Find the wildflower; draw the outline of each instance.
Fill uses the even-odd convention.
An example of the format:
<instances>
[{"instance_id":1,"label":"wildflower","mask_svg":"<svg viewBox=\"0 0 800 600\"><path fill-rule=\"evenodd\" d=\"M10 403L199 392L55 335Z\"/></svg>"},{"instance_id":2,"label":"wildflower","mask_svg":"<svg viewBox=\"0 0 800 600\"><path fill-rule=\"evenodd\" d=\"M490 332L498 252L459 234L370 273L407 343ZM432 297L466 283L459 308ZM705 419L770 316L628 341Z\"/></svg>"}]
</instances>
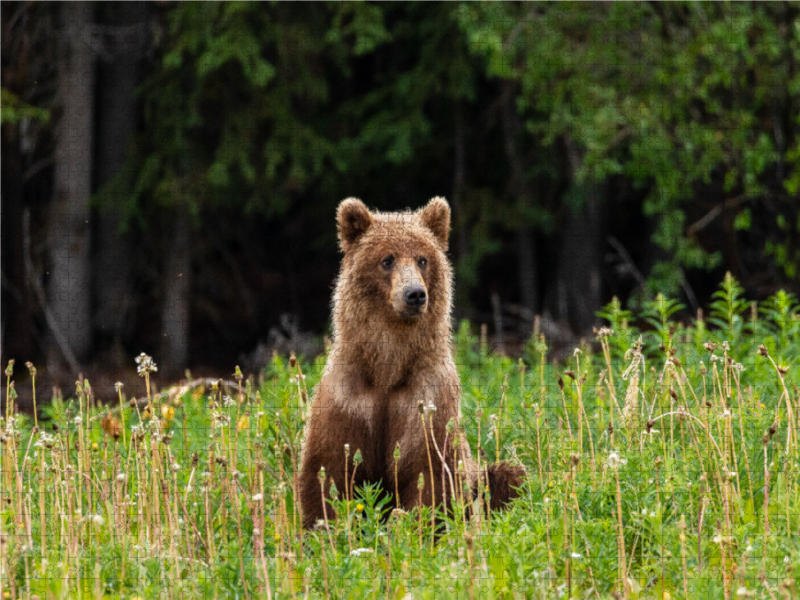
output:
<instances>
[{"instance_id":1,"label":"wildflower","mask_svg":"<svg viewBox=\"0 0 800 600\"><path fill-rule=\"evenodd\" d=\"M730 350L730 346L728 342L727 341L723 341L722 346L723 350L727 352L728 351Z\"/></svg>"},{"instance_id":2,"label":"wildflower","mask_svg":"<svg viewBox=\"0 0 800 600\"><path fill-rule=\"evenodd\" d=\"M238 431L242 431L247 429L249 425L249 419L247 415L243 415L238 421L237 426Z\"/></svg>"},{"instance_id":3,"label":"wildflower","mask_svg":"<svg viewBox=\"0 0 800 600\"><path fill-rule=\"evenodd\" d=\"M123 383L118 381L119 382L114 383L115 391L119 392L123 386L124 385Z\"/></svg>"},{"instance_id":4,"label":"wildflower","mask_svg":"<svg viewBox=\"0 0 800 600\"><path fill-rule=\"evenodd\" d=\"M263 494L259 493L256 494L252 496L252 501L256 502L260 502L263 498Z\"/></svg>"},{"instance_id":5,"label":"wildflower","mask_svg":"<svg viewBox=\"0 0 800 600\"><path fill-rule=\"evenodd\" d=\"M175 414L175 408L166 404L162 406L162 416L168 421L173 421Z\"/></svg>"},{"instance_id":6,"label":"wildflower","mask_svg":"<svg viewBox=\"0 0 800 600\"><path fill-rule=\"evenodd\" d=\"M358 548L350 552L350 556L358 556L365 555L373 553L373 549L371 548Z\"/></svg>"},{"instance_id":7,"label":"wildflower","mask_svg":"<svg viewBox=\"0 0 800 600\"><path fill-rule=\"evenodd\" d=\"M274 535L274 541L277 543L279 543L281 539L281 538L280 534L276 533Z\"/></svg>"},{"instance_id":8,"label":"wildflower","mask_svg":"<svg viewBox=\"0 0 800 600\"><path fill-rule=\"evenodd\" d=\"M96 514L91 517L93 524L99 527L102 527L105 523L104 519L101 515L97 514Z\"/></svg>"},{"instance_id":9,"label":"wildflower","mask_svg":"<svg viewBox=\"0 0 800 600\"><path fill-rule=\"evenodd\" d=\"M151 357L142 352L135 360L138 366L137 371L140 376L144 376L152 372L156 372L158 370L155 363Z\"/></svg>"},{"instance_id":10,"label":"wildflower","mask_svg":"<svg viewBox=\"0 0 800 600\"><path fill-rule=\"evenodd\" d=\"M579 559L582 558L582 555L578 553L574 552L571 553L571 558L575 559Z\"/></svg>"},{"instance_id":11,"label":"wildflower","mask_svg":"<svg viewBox=\"0 0 800 600\"><path fill-rule=\"evenodd\" d=\"M356 505L356 511L358 512L362 512L364 509L364 505L360 503Z\"/></svg>"},{"instance_id":12,"label":"wildflower","mask_svg":"<svg viewBox=\"0 0 800 600\"><path fill-rule=\"evenodd\" d=\"M98 443L94 442L92 444L92 449L93 451L97 451L99 448L99 447Z\"/></svg>"},{"instance_id":13,"label":"wildflower","mask_svg":"<svg viewBox=\"0 0 800 600\"><path fill-rule=\"evenodd\" d=\"M613 450L609 455L607 461L607 466L612 469L617 469L621 466L627 464L627 459L621 457Z\"/></svg>"}]
</instances>

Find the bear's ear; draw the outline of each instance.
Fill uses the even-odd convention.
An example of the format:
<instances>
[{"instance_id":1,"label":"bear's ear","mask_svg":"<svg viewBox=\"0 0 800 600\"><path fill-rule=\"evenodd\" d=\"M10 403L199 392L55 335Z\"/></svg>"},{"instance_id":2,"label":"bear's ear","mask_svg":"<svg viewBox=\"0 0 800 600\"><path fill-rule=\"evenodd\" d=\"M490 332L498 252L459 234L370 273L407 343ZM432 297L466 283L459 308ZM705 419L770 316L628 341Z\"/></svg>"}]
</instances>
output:
<instances>
[{"instance_id":1,"label":"bear's ear","mask_svg":"<svg viewBox=\"0 0 800 600\"><path fill-rule=\"evenodd\" d=\"M433 232L434 236L444 250L447 250L451 216L450 212L450 208L446 200L441 197L434 197L429 203L418 212L418 219L421 224Z\"/></svg>"},{"instance_id":2,"label":"bear's ear","mask_svg":"<svg viewBox=\"0 0 800 600\"><path fill-rule=\"evenodd\" d=\"M372 219L369 210L359 199L353 198L348 198L341 202L337 210L337 225L340 245L343 252L347 252L355 241L368 230L372 223Z\"/></svg>"}]
</instances>

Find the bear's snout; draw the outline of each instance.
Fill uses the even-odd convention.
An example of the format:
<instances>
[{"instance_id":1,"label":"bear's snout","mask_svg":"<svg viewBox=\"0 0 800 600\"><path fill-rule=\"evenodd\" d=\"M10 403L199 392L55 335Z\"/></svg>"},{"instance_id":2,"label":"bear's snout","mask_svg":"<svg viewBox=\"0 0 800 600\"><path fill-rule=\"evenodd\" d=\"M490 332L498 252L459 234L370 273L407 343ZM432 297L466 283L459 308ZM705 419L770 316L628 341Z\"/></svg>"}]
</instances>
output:
<instances>
[{"instance_id":1,"label":"bear's snout","mask_svg":"<svg viewBox=\"0 0 800 600\"><path fill-rule=\"evenodd\" d=\"M415 285L407 288L404 293L404 301L411 309L420 309L427 301L427 296L425 288L420 285Z\"/></svg>"}]
</instances>

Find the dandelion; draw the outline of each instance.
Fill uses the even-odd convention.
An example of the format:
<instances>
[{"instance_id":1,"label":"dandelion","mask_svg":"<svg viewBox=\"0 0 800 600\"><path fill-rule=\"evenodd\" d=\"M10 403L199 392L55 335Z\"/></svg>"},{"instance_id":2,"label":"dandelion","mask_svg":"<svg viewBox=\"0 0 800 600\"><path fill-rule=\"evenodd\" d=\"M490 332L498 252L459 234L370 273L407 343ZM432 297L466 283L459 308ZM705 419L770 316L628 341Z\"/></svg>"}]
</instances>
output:
<instances>
[{"instance_id":1,"label":"dandelion","mask_svg":"<svg viewBox=\"0 0 800 600\"><path fill-rule=\"evenodd\" d=\"M364 509L364 505L360 503L355 506L357 512L362 512Z\"/></svg>"},{"instance_id":2,"label":"dandelion","mask_svg":"<svg viewBox=\"0 0 800 600\"><path fill-rule=\"evenodd\" d=\"M156 372L158 369L155 363L151 357L142 352L135 360L137 366L137 371L139 375L143 377L147 375L152 372Z\"/></svg>"},{"instance_id":3,"label":"dandelion","mask_svg":"<svg viewBox=\"0 0 800 600\"><path fill-rule=\"evenodd\" d=\"M620 457L617 452L613 451L609 455L607 461L607 466L610 468L615 470L627 463L627 459Z\"/></svg>"}]
</instances>

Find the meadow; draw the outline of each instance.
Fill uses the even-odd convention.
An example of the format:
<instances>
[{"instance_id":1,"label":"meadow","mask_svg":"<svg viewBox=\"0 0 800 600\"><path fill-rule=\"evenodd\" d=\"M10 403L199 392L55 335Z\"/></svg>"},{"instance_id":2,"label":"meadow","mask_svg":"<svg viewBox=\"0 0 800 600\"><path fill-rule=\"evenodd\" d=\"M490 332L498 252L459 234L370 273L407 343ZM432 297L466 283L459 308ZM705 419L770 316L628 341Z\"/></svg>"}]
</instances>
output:
<instances>
[{"instance_id":1,"label":"meadow","mask_svg":"<svg viewBox=\"0 0 800 600\"><path fill-rule=\"evenodd\" d=\"M303 532L295 493L304 419L325 360L275 356L260 374L244 375L237 367L219 381L191 379L162 390L150 389L158 358L138 357L140 379L118 386L118 398L96 398L88 379L80 380L65 398L40 399L39 418L14 411L14 375L35 379L34 365L9 364L4 385L7 402L1 426L0 596L8 598L669 598L795 597L800 560L799 516L794 509L800 481L797 362L800 351L800 307L792 295L782 292L758 304L745 299L737 282L727 275L707 312L688 320L684 307L660 295L633 314L614 301L599 314L604 324L562 360L554 360L546 339L534 334L520 359L491 353L486 337L462 323L454 338L463 391L461 427L481 464L499 459L520 461L529 474L519 498L505 511L484 514L485 494L457 496L457 510L432 516L429 509L404 512L374 486L336 491L337 522Z\"/></svg>"}]
</instances>

